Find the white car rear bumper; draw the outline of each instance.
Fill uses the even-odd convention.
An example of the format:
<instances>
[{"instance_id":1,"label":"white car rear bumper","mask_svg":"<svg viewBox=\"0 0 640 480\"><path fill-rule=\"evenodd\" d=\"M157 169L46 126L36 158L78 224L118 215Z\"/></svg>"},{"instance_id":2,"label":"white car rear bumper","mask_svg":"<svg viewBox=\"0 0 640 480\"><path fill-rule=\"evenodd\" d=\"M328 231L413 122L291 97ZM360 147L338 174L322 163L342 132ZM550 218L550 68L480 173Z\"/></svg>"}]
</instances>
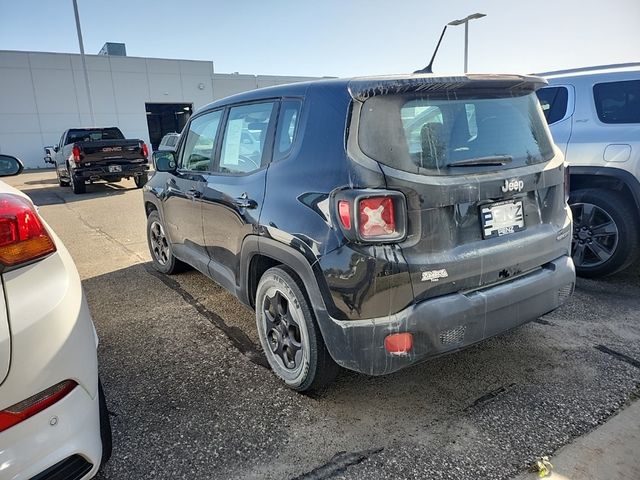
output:
<instances>
[{"instance_id":1,"label":"white car rear bumper","mask_svg":"<svg viewBox=\"0 0 640 480\"><path fill-rule=\"evenodd\" d=\"M0 411L21 402L63 381L72 380L78 384L68 395L46 409L0 433L0 480L28 479L75 454L79 455L92 465L90 472L79 478L91 478L99 468L102 449L100 433L97 352L97 340L90 313L73 260L58 238L53 234L58 252L32 264L2 274L11 334L11 362L8 375L0 387Z\"/></svg>"},{"instance_id":2,"label":"white car rear bumper","mask_svg":"<svg viewBox=\"0 0 640 480\"><path fill-rule=\"evenodd\" d=\"M95 432L100 432L98 395L93 400L79 384L75 389L60 401L43 411L0 434L0 477L4 480L27 480L75 454L79 455L91 465L90 471L81 478L93 478L99 467L102 448L100 438Z\"/></svg>"}]
</instances>

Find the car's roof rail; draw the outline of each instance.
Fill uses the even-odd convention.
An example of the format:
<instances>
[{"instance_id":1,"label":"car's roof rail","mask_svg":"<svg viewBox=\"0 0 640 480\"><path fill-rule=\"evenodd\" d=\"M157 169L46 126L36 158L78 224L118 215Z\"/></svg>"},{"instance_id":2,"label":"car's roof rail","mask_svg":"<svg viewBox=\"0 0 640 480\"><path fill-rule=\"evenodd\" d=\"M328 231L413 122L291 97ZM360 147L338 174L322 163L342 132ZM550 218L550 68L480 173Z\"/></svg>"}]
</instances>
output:
<instances>
[{"instance_id":1,"label":"car's roof rail","mask_svg":"<svg viewBox=\"0 0 640 480\"><path fill-rule=\"evenodd\" d=\"M585 72L591 71L602 70L606 70L619 68L640 67L640 62L632 62L628 63L612 64L605 65L601 65L568 69L536 73L532 75L543 76L548 76L561 74L565 74Z\"/></svg>"}]
</instances>

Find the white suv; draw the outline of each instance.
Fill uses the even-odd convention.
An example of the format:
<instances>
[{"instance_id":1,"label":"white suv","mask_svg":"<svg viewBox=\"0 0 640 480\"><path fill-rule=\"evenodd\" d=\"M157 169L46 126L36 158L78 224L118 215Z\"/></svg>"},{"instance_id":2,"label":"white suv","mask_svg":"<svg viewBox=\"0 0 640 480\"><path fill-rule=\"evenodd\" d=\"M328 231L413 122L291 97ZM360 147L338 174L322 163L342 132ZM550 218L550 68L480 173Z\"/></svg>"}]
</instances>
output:
<instances>
[{"instance_id":1,"label":"white suv","mask_svg":"<svg viewBox=\"0 0 640 480\"><path fill-rule=\"evenodd\" d=\"M627 267L637 259L640 252L640 63L583 68L538 74L548 79L549 86L537 92L556 144L563 151L570 168L570 199L574 220L572 255L578 275L593 277L614 273Z\"/></svg>"},{"instance_id":2,"label":"white suv","mask_svg":"<svg viewBox=\"0 0 640 480\"><path fill-rule=\"evenodd\" d=\"M111 452L111 431L105 400L98 378L97 337L74 262L60 240L39 215L30 199L23 193L0 181L0 480L87 479L93 477L101 464L107 460ZM22 163L14 157L0 154L0 176L16 175L22 171Z\"/></svg>"}]
</instances>

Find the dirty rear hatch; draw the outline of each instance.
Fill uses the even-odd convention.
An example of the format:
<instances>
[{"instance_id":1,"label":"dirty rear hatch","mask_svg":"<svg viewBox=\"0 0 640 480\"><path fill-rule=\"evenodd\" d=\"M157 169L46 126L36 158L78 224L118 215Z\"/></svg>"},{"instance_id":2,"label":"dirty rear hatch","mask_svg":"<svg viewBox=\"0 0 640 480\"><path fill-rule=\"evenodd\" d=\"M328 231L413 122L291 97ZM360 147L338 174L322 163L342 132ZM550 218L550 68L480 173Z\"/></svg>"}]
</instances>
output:
<instances>
[{"instance_id":1,"label":"dirty rear hatch","mask_svg":"<svg viewBox=\"0 0 640 480\"><path fill-rule=\"evenodd\" d=\"M363 154L379 162L389 189L402 191L407 199L408 215L408 235L401 247L410 271L416 301L448 293L482 288L540 268L550 268L549 262L570 252L569 222L564 195L564 171L562 155L553 145L534 91L545 82L534 77L470 75L466 77L444 78L421 76L399 79L388 78L352 82L350 89L359 109L358 145Z\"/></svg>"}]
</instances>

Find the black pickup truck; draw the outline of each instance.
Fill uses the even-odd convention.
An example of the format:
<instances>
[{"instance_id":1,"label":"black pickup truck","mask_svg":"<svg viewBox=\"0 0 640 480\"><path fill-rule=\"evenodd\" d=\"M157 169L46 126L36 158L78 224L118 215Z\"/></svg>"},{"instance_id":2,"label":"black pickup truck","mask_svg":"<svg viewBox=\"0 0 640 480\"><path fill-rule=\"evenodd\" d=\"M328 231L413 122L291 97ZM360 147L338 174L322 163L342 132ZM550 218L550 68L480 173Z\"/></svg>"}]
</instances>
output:
<instances>
[{"instance_id":1,"label":"black pickup truck","mask_svg":"<svg viewBox=\"0 0 640 480\"><path fill-rule=\"evenodd\" d=\"M141 188L148 180L149 163L148 158L149 153L148 148L144 141L137 139L126 139L120 130L114 126L104 128L75 128L67 130L62 134L59 144L53 147L53 158L49 155L45 156L45 162L55 164L59 185L64 186L71 186L74 193L78 194L86 192L86 181L93 182L99 180L114 182L133 177L137 187Z\"/></svg>"}]
</instances>

